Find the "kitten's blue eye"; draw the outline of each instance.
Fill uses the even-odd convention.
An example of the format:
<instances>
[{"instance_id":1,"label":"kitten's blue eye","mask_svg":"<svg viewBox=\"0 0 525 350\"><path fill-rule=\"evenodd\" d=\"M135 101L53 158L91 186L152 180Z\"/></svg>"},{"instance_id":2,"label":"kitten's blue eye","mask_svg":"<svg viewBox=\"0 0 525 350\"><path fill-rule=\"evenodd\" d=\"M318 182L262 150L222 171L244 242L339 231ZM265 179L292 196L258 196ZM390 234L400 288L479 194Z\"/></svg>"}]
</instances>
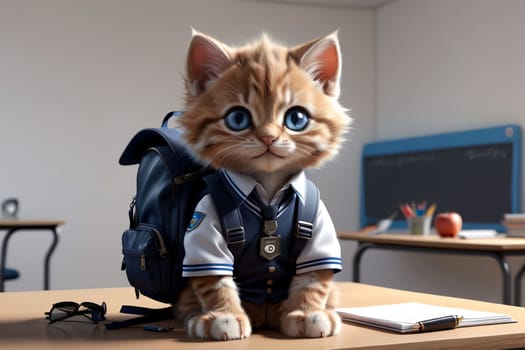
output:
<instances>
[{"instance_id":1,"label":"kitten's blue eye","mask_svg":"<svg viewBox=\"0 0 525 350\"><path fill-rule=\"evenodd\" d=\"M289 129L293 131L302 131L308 126L310 118L308 112L304 109L300 107L292 107L285 113L284 120L284 125Z\"/></svg>"},{"instance_id":2,"label":"kitten's blue eye","mask_svg":"<svg viewBox=\"0 0 525 350\"><path fill-rule=\"evenodd\" d=\"M243 107L238 106L230 109L226 114L224 118L225 123L227 127L233 131L241 131L249 128L252 124L251 114L247 109Z\"/></svg>"}]
</instances>

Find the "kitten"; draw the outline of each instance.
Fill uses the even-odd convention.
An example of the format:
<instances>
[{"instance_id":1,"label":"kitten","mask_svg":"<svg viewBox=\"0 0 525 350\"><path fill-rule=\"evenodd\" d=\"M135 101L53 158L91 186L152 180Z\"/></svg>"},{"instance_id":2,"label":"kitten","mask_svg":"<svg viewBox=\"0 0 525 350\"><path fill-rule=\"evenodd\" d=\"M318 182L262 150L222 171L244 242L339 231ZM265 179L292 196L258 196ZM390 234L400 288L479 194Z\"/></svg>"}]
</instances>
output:
<instances>
[{"instance_id":1,"label":"kitten","mask_svg":"<svg viewBox=\"0 0 525 350\"><path fill-rule=\"evenodd\" d=\"M272 41L265 35L255 43L241 48L232 48L206 35L194 32L188 51L186 81L186 111L179 120L186 140L197 156L217 169L225 169L234 181L251 184L263 202L273 202L284 196L282 189L304 180L304 169L319 166L337 154L351 120L337 100L340 92L341 56L336 32L296 47L286 48ZM231 272L187 273L189 281L177 304L177 315L185 320L188 335L196 338L225 340L249 337L254 327L279 327L284 335L291 337L324 337L340 333L341 322L334 310L333 272L340 269L340 249L332 222L324 206L320 201L316 225L321 231L319 238L314 234L301 259L320 250L336 263L326 263L297 274L293 270L284 300L255 302L242 298ZM230 263L232 258L218 229L216 213L205 196L196 209L203 220L199 229L203 233L188 232L185 238L185 266L202 266L196 256L209 249L212 261L218 256ZM271 279L266 281L269 295L276 287Z\"/></svg>"}]
</instances>

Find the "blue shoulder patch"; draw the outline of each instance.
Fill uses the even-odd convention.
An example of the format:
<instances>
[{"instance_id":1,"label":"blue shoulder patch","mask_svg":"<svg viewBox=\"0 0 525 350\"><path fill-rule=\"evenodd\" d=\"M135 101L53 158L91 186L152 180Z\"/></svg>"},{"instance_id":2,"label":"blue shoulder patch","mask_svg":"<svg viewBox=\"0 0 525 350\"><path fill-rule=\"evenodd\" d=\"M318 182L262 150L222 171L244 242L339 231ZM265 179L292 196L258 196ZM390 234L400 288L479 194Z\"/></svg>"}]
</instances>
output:
<instances>
[{"instance_id":1,"label":"blue shoulder patch","mask_svg":"<svg viewBox=\"0 0 525 350\"><path fill-rule=\"evenodd\" d=\"M193 215L188 226L187 230L188 232L193 230L198 227L204 218L205 216L205 214L201 212L196 211Z\"/></svg>"}]
</instances>

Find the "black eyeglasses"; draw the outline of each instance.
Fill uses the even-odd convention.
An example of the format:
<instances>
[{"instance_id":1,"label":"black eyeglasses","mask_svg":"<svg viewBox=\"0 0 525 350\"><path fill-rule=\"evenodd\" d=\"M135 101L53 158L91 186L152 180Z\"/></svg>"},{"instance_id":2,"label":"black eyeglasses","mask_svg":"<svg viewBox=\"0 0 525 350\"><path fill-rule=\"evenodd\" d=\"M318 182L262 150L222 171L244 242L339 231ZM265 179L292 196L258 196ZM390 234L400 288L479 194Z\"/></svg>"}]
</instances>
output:
<instances>
[{"instance_id":1,"label":"black eyeglasses","mask_svg":"<svg viewBox=\"0 0 525 350\"><path fill-rule=\"evenodd\" d=\"M79 304L71 301L65 301L63 302L59 302L54 304L49 312L45 312L46 318L51 323L64 320L78 315L82 315L94 323L105 320L106 308L105 301L100 305L90 302L83 302Z\"/></svg>"}]
</instances>

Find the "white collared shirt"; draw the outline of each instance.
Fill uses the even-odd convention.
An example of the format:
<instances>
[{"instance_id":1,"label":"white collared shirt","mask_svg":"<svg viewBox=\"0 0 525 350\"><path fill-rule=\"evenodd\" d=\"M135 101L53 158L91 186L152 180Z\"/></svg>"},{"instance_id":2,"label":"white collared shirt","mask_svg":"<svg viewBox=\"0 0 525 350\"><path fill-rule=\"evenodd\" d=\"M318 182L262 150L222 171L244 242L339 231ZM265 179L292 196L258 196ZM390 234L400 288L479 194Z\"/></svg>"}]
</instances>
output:
<instances>
[{"instance_id":1,"label":"white collared shirt","mask_svg":"<svg viewBox=\"0 0 525 350\"><path fill-rule=\"evenodd\" d=\"M184 239L185 255L183 263L183 277L191 277L217 275L233 275L234 258L221 232L221 224L210 195L203 196L194 211L199 214L189 227ZM319 201L317 216L313 230L312 237L306 244L296 261L296 274L325 269L331 269L335 271L340 271L342 266L341 261L341 250L333 223L323 202ZM225 171L226 177L240 196L248 201L248 197L255 188L260 199L266 204L278 204L288 188L292 186L303 203L306 199L306 177L303 171L291 178L289 182L282 187L270 201L264 189L255 179L247 175L229 171Z\"/></svg>"}]
</instances>

